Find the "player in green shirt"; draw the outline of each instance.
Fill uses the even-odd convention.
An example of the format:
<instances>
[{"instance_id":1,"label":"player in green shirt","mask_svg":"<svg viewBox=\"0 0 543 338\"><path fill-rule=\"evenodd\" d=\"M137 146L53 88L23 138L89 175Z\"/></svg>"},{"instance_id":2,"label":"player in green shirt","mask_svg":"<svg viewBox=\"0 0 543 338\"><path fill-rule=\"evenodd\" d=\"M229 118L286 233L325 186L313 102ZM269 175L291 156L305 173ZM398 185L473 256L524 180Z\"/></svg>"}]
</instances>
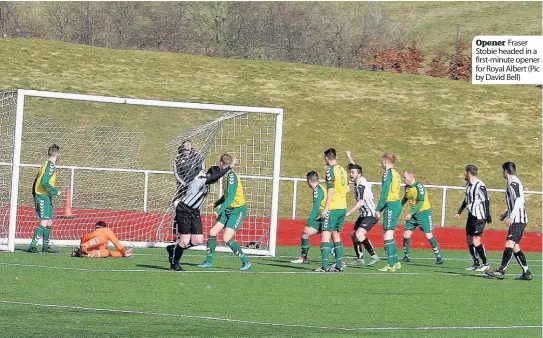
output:
<instances>
[{"instance_id":1,"label":"player in green shirt","mask_svg":"<svg viewBox=\"0 0 543 338\"><path fill-rule=\"evenodd\" d=\"M57 253L59 252L49 247L49 240L53 218L52 196L60 196L61 193L55 188L56 180L56 169L55 165L59 158L60 153L58 145L54 144L48 148L48 158L43 164L34 182L32 191L34 198L37 218L40 222L40 224L33 234L33 237L27 251L31 253L37 253L36 245L40 237L43 237L43 243L42 252L49 253Z\"/></svg>"},{"instance_id":2,"label":"player in green shirt","mask_svg":"<svg viewBox=\"0 0 543 338\"><path fill-rule=\"evenodd\" d=\"M400 173L394 168L396 160L396 156L392 153L385 153L381 159L381 167L385 170L382 181L382 188L381 195L376 210L382 213L383 219L384 241L388 264L384 267L377 270L382 271L388 271L393 272L401 268L401 264L398 260L398 251L394 235L401 209L401 199L400 195L401 183Z\"/></svg>"},{"instance_id":3,"label":"player in green shirt","mask_svg":"<svg viewBox=\"0 0 543 338\"><path fill-rule=\"evenodd\" d=\"M291 263L298 264L304 264L308 263L308 252L310 245L310 238L315 235L321 232L322 224L322 220L320 217L320 213L324 209L326 201L326 190L319 182L319 177L318 173L314 171L310 171L307 175L307 181L308 185L313 191L313 203L311 212L308 220L301 237L301 256L295 260L291 261Z\"/></svg>"},{"instance_id":4,"label":"player in green shirt","mask_svg":"<svg viewBox=\"0 0 543 338\"><path fill-rule=\"evenodd\" d=\"M402 201L402 206L408 202L412 208L405 218L406 221L404 235L404 255L403 262L410 262L410 240L413 232L418 225L423 232L424 232L433 249L437 259L436 264L442 264L444 261L441 254L438 243L432 232L432 212L431 207L426 189L422 183L416 181L415 174L411 171L406 171L403 177L406 185L405 190L405 195Z\"/></svg>"},{"instance_id":5,"label":"player in green shirt","mask_svg":"<svg viewBox=\"0 0 543 338\"><path fill-rule=\"evenodd\" d=\"M216 246L216 237L220 231L224 230L223 240L240 259L242 263L241 271L246 271L252 266L240 246L233 238L235 234L240 228L248 213L248 210L244 196L242 184L237 174L232 170L224 179L224 193L222 197L214 203L210 204L211 208L219 208L214 213L217 217L216 223L210 230L207 245L207 256L206 261L197 266L201 268L208 268L212 267L213 256ZM220 159L220 168L223 169L230 165L233 160L230 154L223 154Z\"/></svg>"}]
</instances>

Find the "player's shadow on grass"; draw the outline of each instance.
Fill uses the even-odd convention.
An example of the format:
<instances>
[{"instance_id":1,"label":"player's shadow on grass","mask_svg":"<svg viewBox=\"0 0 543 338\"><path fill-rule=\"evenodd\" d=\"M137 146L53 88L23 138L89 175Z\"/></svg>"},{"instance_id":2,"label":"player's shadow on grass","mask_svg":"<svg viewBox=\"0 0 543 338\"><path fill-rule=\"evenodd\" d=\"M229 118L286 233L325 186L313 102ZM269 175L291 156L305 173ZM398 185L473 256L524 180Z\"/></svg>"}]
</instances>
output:
<instances>
[{"instance_id":1,"label":"player's shadow on grass","mask_svg":"<svg viewBox=\"0 0 543 338\"><path fill-rule=\"evenodd\" d=\"M168 271L171 269L167 268L169 267L156 265L142 264L136 264L137 267L147 268L151 269L164 270Z\"/></svg>"},{"instance_id":2,"label":"player's shadow on grass","mask_svg":"<svg viewBox=\"0 0 543 338\"><path fill-rule=\"evenodd\" d=\"M487 275L476 275L464 272L448 271L438 270L434 270L437 272L439 272L445 275L451 275L465 277L471 277L488 279Z\"/></svg>"},{"instance_id":3,"label":"player's shadow on grass","mask_svg":"<svg viewBox=\"0 0 543 338\"><path fill-rule=\"evenodd\" d=\"M269 260L263 260L258 263L259 265L263 265L279 267L293 269L307 271L312 271L313 269L307 266L310 264L293 264L288 262L280 261L279 262L283 264L275 263L270 263Z\"/></svg>"}]
</instances>

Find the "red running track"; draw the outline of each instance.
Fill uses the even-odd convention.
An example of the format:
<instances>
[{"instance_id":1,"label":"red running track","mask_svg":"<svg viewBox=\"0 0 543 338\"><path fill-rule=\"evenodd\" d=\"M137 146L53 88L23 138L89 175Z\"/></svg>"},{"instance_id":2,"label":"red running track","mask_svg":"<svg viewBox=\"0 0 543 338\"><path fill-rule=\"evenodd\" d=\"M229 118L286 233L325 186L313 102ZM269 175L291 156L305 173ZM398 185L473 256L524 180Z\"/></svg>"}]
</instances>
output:
<instances>
[{"instance_id":1,"label":"red running track","mask_svg":"<svg viewBox=\"0 0 543 338\"><path fill-rule=\"evenodd\" d=\"M153 212L101 210L85 210L79 209L72 212L78 217L73 220L55 220L53 228L52 239L79 239L85 232L93 230L93 222L103 220L109 223L113 230L118 230L120 240L143 241L155 241L159 238L170 238L171 230L169 226L159 230L159 224L171 224L172 215ZM301 234L306 223L305 220L279 220L277 238L277 246L299 246ZM467 249L464 228L436 227L433 232L442 249L463 250ZM30 237L37 225L34 208L27 206L19 206L18 211L18 218L17 237ZM483 236L483 242L487 250L496 251L503 251L507 230L486 230ZM521 244L522 250L529 252L542 252L542 237L540 232L525 232ZM421 231L417 230L412 237L411 248L431 248L425 236ZM383 247L382 232L382 225L376 225L370 232L368 237L376 247ZM353 228L353 223L346 223L342 232L342 239L346 247L353 247L349 236ZM252 230L242 228L238 233L238 238L245 233L252 238L260 237L264 229ZM403 239L403 226L399 226L396 232L396 239L398 246L402 247ZM5 206L0 214L0 219L8 220L9 206ZM208 229L212 221L209 216L204 216L204 228ZM318 246L320 242L319 235L311 238L311 245ZM269 222L265 219L247 219L245 223L252 222ZM63 209L55 209L55 216L63 213ZM95 220L90 220L88 215L97 215ZM87 224L80 224L84 218ZM248 244L241 241L242 246Z\"/></svg>"}]
</instances>

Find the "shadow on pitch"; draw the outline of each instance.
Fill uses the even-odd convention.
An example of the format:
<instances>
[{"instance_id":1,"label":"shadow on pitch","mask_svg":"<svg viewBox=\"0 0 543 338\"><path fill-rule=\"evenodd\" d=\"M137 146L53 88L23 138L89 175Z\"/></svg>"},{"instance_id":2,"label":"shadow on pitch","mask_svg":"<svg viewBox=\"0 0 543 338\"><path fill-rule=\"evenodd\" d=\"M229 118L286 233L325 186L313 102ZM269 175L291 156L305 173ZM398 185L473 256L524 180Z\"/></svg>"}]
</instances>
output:
<instances>
[{"instance_id":1,"label":"shadow on pitch","mask_svg":"<svg viewBox=\"0 0 543 338\"><path fill-rule=\"evenodd\" d=\"M439 272L446 275L451 275L455 276L468 277L481 278L488 279L488 276L486 275L476 275L464 272L448 271L438 270L434 270L437 272Z\"/></svg>"},{"instance_id":2,"label":"shadow on pitch","mask_svg":"<svg viewBox=\"0 0 543 338\"><path fill-rule=\"evenodd\" d=\"M302 271L312 271L313 269L307 266L310 264L294 264L282 261L278 261L283 264L276 263L272 263L266 260L267 261L262 260L257 264L262 265L278 267L293 269L294 269Z\"/></svg>"},{"instance_id":3,"label":"shadow on pitch","mask_svg":"<svg viewBox=\"0 0 543 338\"><path fill-rule=\"evenodd\" d=\"M162 270L167 270L165 271L171 270L168 267L156 265L140 264L136 264L137 267L147 268L151 269Z\"/></svg>"}]
</instances>

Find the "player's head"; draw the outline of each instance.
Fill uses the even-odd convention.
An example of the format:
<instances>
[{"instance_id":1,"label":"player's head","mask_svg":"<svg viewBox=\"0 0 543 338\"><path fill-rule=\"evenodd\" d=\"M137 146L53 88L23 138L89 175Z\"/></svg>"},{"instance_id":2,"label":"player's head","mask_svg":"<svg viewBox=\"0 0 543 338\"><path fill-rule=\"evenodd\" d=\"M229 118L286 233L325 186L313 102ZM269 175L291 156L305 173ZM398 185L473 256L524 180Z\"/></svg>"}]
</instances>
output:
<instances>
[{"instance_id":1,"label":"player's head","mask_svg":"<svg viewBox=\"0 0 543 338\"><path fill-rule=\"evenodd\" d=\"M211 175L215 174L221 170L222 169L218 166L212 166L207 170L206 175L208 177L213 176ZM210 184L217 182L217 180L210 182Z\"/></svg>"},{"instance_id":2,"label":"player's head","mask_svg":"<svg viewBox=\"0 0 543 338\"><path fill-rule=\"evenodd\" d=\"M509 175L516 175L516 166L514 162L511 162L509 161L502 164L503 176L504 178L508 178Z\"/></svg>"},{"instance_id":3,"label":"player's head","mask_svg":"<svg viewBox=\"0 0 543 338\"><path fill-rule=\"evenodd\" d=\"M324 153L324 158L327 165L330 165L335 163L336 161L336 150L333 148L328 148Z\"/></svg>"},{"instance_id":4,"label":"player's head","mask_svg":"<svg viewBox=\"0 0 543 338\"><path fill-rule=\"evenodd\" d=\"M381 164L383 169L386 169L394 167L396 160L396 155L393 153L385 152L381 158Z\"/></svg>"},{"instance_id":5,"label":"player's head","mask_svg":"<svg viewBox=\"0 0 543 338\"><path fill-rule=\"evenodd\" d=\"M404 173L403 178L405 184L410 186L414 184L416 179L415 175L413 171L412 171L409 170Z\"/></svg>"},{"instance_id":6,"label":"player's head","mask_svg":"<svg viewBox=\"0 0 543 338\"><path fill-rule=\"evenodd\" d=\"M53 158L56 160L59 158L60 150L59 146L56 144L52 144L48 149L48 156L49 158Z\"/></svg>"},{"instance_id":7,"label":"player's head","mask_svg":"<svg viewBox=\"0 0 543 338\"><path fill-rule=\"evenodd\" d=\"M319 174L315 171L311 171L306 174L307 182L310 188L315 189L316 187L319 183Z\"/></svg>"},{"instance_id":8,"label":"player's head","mask_svg":"<svg viewBox=\"0 0 543 338\"><path fill-rule=\"evenodd\" d=\"M178 148L178 152L181 153L183 152L186 153L190 152L192 149L192 144L191 140L187 139L182 142L182 145Z\"/></svg>"},{"instance_id":9,"label":"player's head","mask_svg":"<svg viewBox=\"0 0 543 338\"><path fill-rule=\"evenodd\" d=\"M97 227L95 228L102 228L107 227L107 225L104 221L100 221L98 222L97 222L95 226Z\"/></svg>"},{"instance_id":10,"label":"player's head","mask_svg":"<svg viewBox=\"0 0 543 338\"><path fill-rule=\"evenodd\" d=\"M219 164L220 168L224 168L231 165L229 164L231 164L233 160L231 155L229 154L223 154L220 158L220 162Z\"/></svg>"},{"instance_id":11,"label":"player's head","mask_svg":"<svg viewBox=\"0 0 543 338\"><path fill-rule=\"evenodd\" d=\"M470 164L465 167L465 180L468 181L473 177L477 177L478 173L478 167L472 164Z\"/></svg>"},{"instance_id":12,"label":"player's head","mask_svg":"<svg viewBox=\"0 0 543 338\"><path fill-rule=\"evenodd\" d=\"M350 163L348 166L351 182L355 182L362 177L363 171L361 166L357 164Z\"/></svg>"}]
</instances>

